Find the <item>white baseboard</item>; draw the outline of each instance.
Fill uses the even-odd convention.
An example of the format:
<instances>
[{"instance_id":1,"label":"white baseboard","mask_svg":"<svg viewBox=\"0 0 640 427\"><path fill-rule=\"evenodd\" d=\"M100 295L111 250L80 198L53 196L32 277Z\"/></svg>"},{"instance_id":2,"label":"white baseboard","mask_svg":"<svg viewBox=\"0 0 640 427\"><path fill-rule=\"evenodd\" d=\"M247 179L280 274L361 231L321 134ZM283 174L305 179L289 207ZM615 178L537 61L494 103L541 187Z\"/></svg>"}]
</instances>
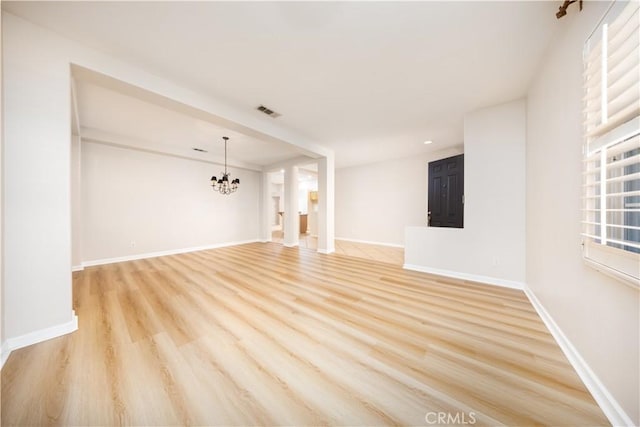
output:
<instances>
[{"instance_id":1,"label":"white baseboard","mask_svg":"<svg viewBox=\"0 0 640 427\"><path fill-rule=\"evenodd\" d=\"M568 360L613 426L634 426L634 423L611 394L605 386L599 379L556 323L529 287L525 286L524 291L534 308L549 330Z\"/></svg>"},{"instance_id":2,"label":"white baseboard","mask_svg":"<svg viewBox=\"0 0 640 427\"><path fill-rule=\"evenodd\" d=\"M101 259L86 261L82 262L82 268L86 267L123 262L142 259L158 257L179 254L225 247L234 246L251 243L259 242L259 239L249 239L251 240L229 242L193 247L147 253L136 254L127 256Z\"/></svg>"},{"instance_id":3,"label":"white baseboard","mask_svg":"<svg viewBox=\"0 0 640 427\"><path fill-rule=\"evenodd\" d=\"M7 339L2 345L1 351L2 355L1 357L2 367L12 351L34 344L62 336L75 331L78 329L78 319L75 313L72 310L72 319L68 322L32 332L16 337Z\"/></svg>"},{"instance_id":4,"label":"white baseboard","mask_svg":"<svg viewBox=\"0 0 640 427\"><path fill-rule=\"evenodd\" d=\"M76 266L72 266L71 269L72 272L75 272L84 270L84 266L83 265L80 265Z\"/></svg>"},{"instance_id":5,"label":"white baseboard","mask_svg":"<svg viewBox=\"0 0 640 427\"><path fill-rule=\"evenodd\" d=\"M410 264L404 264L402 268L409 270L444 276L459 279L477 282L503 287L521 290L525 289L524 283L520 282L479 275L457 272Z\"/></svg>"},{"instance_id":6,"label":"white baseboard","mask_svg":"<svg viewBox=\"0 0 640 427\"><path fill-rule=\"evenodd\" d=\"M335 237L335 240L339 240L344 241L358 243L369 244L374 245L391 247L404 248L404 246L405 245L380 242L364 240L355 239L339 237Z\"/></svg>"},{"instance_id":7,"label":"white baseboard","mask_svg":"<svg viewBox=\"0 0 640 427\"><path fill-rule=\"evenodd\" d=\"M333 249L318 249L317 252L323 254L328 254L335 253L335 248L331 248Z\"/></svg>"}]
</instances>

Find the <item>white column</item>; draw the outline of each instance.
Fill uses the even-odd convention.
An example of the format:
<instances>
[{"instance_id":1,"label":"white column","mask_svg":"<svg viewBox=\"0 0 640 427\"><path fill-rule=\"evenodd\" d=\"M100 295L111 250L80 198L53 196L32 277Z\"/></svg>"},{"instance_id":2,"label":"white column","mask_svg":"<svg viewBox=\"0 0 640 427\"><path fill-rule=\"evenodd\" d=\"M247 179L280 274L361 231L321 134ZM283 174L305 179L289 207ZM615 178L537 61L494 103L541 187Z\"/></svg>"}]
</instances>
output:
<instances>
[{"instance_id":1,"label":"white column","mask_svg":"<svg viewBox=\"0 0 640 427\"><path fill-rule=\"evenodd\" d=\"M3 181L4 202L3 265L3 324L5 340L24 336L29 344L77 329L77 319L73 310L71 262L71 134L70 59L64 52L66 44L56 44L44 30L36 30L16 19L3 16L2 42L3 70Z\"/></svg>"},{"instance_id":2,"label":"white column","mask_svg":"<svg viewBox=\"0 0 640 427\"><path fill-rule=\"evenodd\" d=\"M284 178L284 191L285 199L284 222L284 246L291 247L298 246L299 242L299 218L298 195L298 167L294 166L289 166L285 169Z\"/></svg>"},{"instance_id":3,"label":"white column","mask_svg":"<svg viewBox=\"0 0 640 427\"><path fill-rule=\"evenodd\" d=\"M318 252L326 254L335 252L334 240L335 236L335 216L334 211L335 201L335 172L334 157L332 153L328 156L318 160Z\"/></svg>"},{"instance_id":4,"label":"white column","mask_svg":"<svg viewBox=\"0 0 640 427\"><path fill-rule=\"evenodd\" d=\"M260 240L263 242L270 242L272 239L272 234L271 225L273 221L272 214L273 216L271 200L271 191L270 172L262 172L261 183L260 214Z\"/></svg>"}]
</instances>

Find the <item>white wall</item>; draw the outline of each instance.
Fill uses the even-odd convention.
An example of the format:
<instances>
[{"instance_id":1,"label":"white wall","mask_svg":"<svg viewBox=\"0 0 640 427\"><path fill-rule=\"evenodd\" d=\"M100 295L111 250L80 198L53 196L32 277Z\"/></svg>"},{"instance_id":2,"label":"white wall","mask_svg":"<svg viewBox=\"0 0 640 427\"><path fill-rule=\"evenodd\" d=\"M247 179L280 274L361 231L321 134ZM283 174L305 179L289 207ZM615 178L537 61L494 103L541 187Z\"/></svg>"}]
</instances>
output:
<instances>
[{"instance_id":1,"label":"white wall","mask_svg":"<svg viewBox=\"0 0 640 427\"><path fill-rule=\"evenodd\" d=\"M13 15L2 13L3 102L4 116L3 140L5 149L3 159L4 213L4 266L3 325L6 339L22 346L70 331L75 318L71 308L71 158L71 134L70 65L74 64L106 75L205 113L215 120L236 130L270 140L285 141L311 152L332 157L331 151L277 124L271 119L243 111L198 92L185 88L151 73L84 46ZM333 228L329 227L328 235L333 236Z\"/></svg>"},{"instance_id":2,"label":"white wall","mask_svg":"<svg viewBox=\"0 0 640 427\"><path fill-rule=\"evenodd\" d=\"M72 135L71 146L71 215L72 224L71 231L72 236L71 243L72 247L71 256L72 267L76 269L80 268L83 260L82 255L82 229L81 180L82 175L81 166L81 144L80 137L76 135Z\"/></svg>"},{"instance_id":3,"label":"white wall","mask_svg":"<svg viewBox=\"0 0 640 427\"><path fill-rule=\"evenodd\" d=\"M82 146L82 245L84 262L158 252L259 239L259 216L260 172L229 168L230 176L240 178L241 186L237 192L226 196L214 191L209 184L210 177L219 173L222 167L214 164L83 141Z\"/></svg>"},{"instance_id":4,"label":"white wall","mask_svg":"<svg viewBox=\"0 0 640 427\"><path fill-rule=\"evenodd\" d=\"M342 238L396 245L404 245L404 230L406 226L426 224L427 201L427 171L429 162L463 153L462 146L407 158L391 160L383 162L339 169L336 170L336 235L338 239Z\"/></svg>"},{"instance_id":5,"label":"white wall","mask_svg":"<svg viewBox=\"0 0 640 427\"><path fill-rule=\"evenodd\" d=\"M279 204L278 211L283 213L284 209L284 183L276 183L270 182L270 205L269 203L270 211L270 220L269 224L274 225L277 220L282 226L282 217L274 212L274 207L273 197L279 197Z\"/></svg>"},{"instance_id":6,"label":"white wall","mask_svg":"<svg viewBox=\"0 0 640 427\"><path fill-rule=\"evenodd\" d=\"M581 199L582 91L582 45L603 14L608 3L588 2L581 13L571 13L562 19L562 33L554 43L528 93L527 114L527 233L527 284L579 353L632 419L635 425L640 425L640 341L640 307L639 292L595 271L583 263L581 255L580 220Z\"/></svg>"},{"instance_id":7,"label":"white wall","mask_svg":"<svg viewBox=\"0 0 640 427\"><path fill-rule=\"evenodd\" d=\"M22 25L9 14L4 13L2 30L4 134L3 180L5 201L4 212L4 318L5 338L10 339L36 331L73 322L71 287L70 152L71 133L69 60L64 53L64 47L42 33Z\"/></svg>"},{"instance_id":8,"label":"white wall","mask_svg":"<svg viewBox=\"0 0 640 427\"><path fill-rule=\"evenodd\" d=\"M466 114L464 123L465 187L464 229L430 227L407 227L405 234L405 263L406 267L448 274L466 275L481 280L513 286L522 286L525 279L525 131L525 100L520 100Z\"/></svg>"},{"instance_id":9,"label":"white wall","mask_svg":"<svg viewBox=\"0 0 640 427\"><path fill-rule=\"evenodd\" d=\"M299 210L301 214L309 214L309 191L317 191L317 180L299 180L298 198L298 202Z\"/></svg>"},{"instance_id":10,"label":"white wall","mask_svg":"<svg viewBox=\"0 0 640 427\"><path fill-rule=\"evenodd\" d=\"M317 218L318 232L318 252L326 254L335 252L335 247L334 243L335 237L335 157L332 153L324 157L319 158L317 162L318 172L317 178L318 182L318 213Z\"/></svg>"}]
</instances>

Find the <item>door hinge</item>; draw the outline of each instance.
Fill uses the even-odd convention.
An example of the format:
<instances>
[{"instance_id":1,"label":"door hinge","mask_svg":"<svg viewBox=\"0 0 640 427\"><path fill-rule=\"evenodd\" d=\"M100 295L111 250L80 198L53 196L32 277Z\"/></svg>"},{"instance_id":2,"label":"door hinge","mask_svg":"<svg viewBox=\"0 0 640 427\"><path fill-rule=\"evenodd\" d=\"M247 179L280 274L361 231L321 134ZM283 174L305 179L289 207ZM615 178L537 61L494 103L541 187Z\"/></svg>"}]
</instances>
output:
<instances>
[{"instance_id":1,"label":"door hinge","mask_svg":"<svg viewBox=\"0 0 640 427\"><path fill-rule=\"evenodd\" d=\"M463 193L462 198L462 204L466 203L465 202L465 196Z\"/></svg>"}]
</instances>

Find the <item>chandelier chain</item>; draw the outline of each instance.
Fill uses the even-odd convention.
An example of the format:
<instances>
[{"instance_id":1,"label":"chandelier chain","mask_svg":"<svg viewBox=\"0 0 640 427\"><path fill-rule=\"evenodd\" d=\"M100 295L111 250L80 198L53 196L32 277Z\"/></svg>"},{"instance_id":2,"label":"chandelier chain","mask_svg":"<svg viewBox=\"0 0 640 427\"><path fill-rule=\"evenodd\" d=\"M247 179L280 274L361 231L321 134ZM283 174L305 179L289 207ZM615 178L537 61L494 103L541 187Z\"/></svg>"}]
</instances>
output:
<instances>
[{"instance_id":1,"label":"chandelier chain","mask_svg":"<svg viewBox=\"0 0 640 427\"><path fill-rule=\"evenodd\" d=\"M211 179L211 185L215 191L217 191L224 195L228 195L234 192L238 189L240 182L239 178L236 178L230 181L230 175L227 168L227 142L230 138L225 136L223 138L225 146L224 151L225 155L224 160L224 171L221 178L219 180L215 175Z\"/></svg>"}]
</instances>

